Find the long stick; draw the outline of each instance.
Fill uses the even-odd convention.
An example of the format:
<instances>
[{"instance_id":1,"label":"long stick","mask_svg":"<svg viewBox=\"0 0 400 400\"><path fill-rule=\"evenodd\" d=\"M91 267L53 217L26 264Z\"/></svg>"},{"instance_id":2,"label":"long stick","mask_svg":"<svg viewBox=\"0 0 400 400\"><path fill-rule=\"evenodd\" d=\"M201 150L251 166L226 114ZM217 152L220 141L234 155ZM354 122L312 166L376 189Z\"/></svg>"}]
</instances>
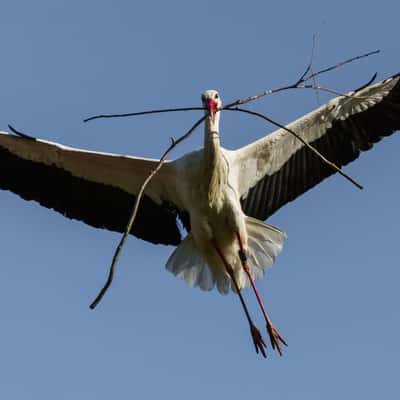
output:
<instances>
[{"instance_id":1,"label":"long stick","mask_svg":"<svg viewBox=\"0 0 400 400\"><path fill-rule=\"evenodd\" d=\"M190 111L195 110L206 110L202 107L185 107L183 108L172 108L152 110L137 112L117 114L102 114L89 117L83 120L83 122L88 122L96 119L119 118L144 115L164 113L171 112Z\"/></svg>"},{"instance_id":2,"label":"long stick","mask_svg":"<svg viewBox=\"0 0 400 400\"><path fill-rule=\"evenodd\" d=\"M380 50L373 51L360 55L356 56L320 70L307 76L311 69L313 59L313 55L315 43L315 39L313 39L313 46L311 59L304 72L296 82L288 85L265 90L263 92L241 99L232 102L225 105L222 109L227 109L254 101L264 96L286 90L298 88L303 84L321 74L331 71L344 65L380 52ZM172 108L152 110L137 112L117 114L102 114L89 117L82 121L87 122L98 119L115 118L119 118L154 114L172 112L176 112L198 110L206 110L202 107L183 107L179 108ZM311 86L306 88L312 88ZM305 88L305 86L301 87Z\"/></svg>"},{"instance_id":3,"label":"long stick","mask_svg":"<svg viewBox=\"0 0 400 400\"><path fill-rule=\"evenodd\" d=\"M237 107L233 108L229 108L228 110L235 111L239 111L259 117L285 130L293 135L312 151L319 157L328 165L333 169L344 177L360 189L363 189L363 186L350 176L344 172L337 166L322 155L317 149L307 142L300 136L292 130L283 125L260 113L253 111Z\"/></svg>"},{"instance_id":4,"label":"long stick","mask_svg":"<svg viewBox=\"0 0 400 400\"><path fill-rule=\"evenodd\" d=\"M120 254L130 232L136 217L141 199L146 187L151 180L160 169L169 153L181 142L190 136L193 131L204 121L207 116L205 115L194 124L186 133L176 140L173 139L171 144L164 153L156 166L143 183L137 196L135 202L129 221L120 241L115 251L107 280L105 284L95 299L90 305L91 310L95 308L101 300L110 286L113 280L116 265Z\"/></svg>"}]
</instances>

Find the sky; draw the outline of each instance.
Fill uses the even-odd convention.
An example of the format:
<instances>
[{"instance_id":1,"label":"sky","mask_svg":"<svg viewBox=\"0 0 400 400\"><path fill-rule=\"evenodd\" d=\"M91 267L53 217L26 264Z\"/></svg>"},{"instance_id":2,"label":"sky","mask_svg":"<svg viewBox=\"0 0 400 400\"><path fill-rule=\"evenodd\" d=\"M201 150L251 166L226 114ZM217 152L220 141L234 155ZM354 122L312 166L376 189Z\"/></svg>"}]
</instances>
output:
<instances>
[{"instance_id":1,"label":"sky","mask_svg":"<svg viewBox=\"0 0 400 400\"><path fill-rule=\"evenodd\" d=\"M172 247L152 245L131 236L123 251L113 286L95 312L87 308L106 279L109 264L120 235L75 222L6 191L0 191L0 397L8 399L153 399L261 398L288 399L395 398L398 394L399 337L400 333L398 236L400 191L398 185L400 140L397 132L345 169L366 187L362 192L339 176L332 177L277 212L268 221L288 233L288 241L266 279L258 284L273 320L289 344L282 359L269 348L267 361L255 354L238 298L192 289L163 269ZM226 102L295 81L309 61L313 33L318 33L313 68L321 68L370 50L381 49L381 53L321 76L317 83L342 91L358 88L377 71L379 80L399 72L399 1L382 1L370 5L360 1L247 2L219 1L117 1L3 0L0 5L1 76L0 130L7 130L7 124L40 138L82 148L158 158L169 144L170 136L179 137L198 117L198 112L83 123L82 119L93 114L137 111L154 108L199 105L202 91L217 88ZM271 96L252 104L252 108L286 124L330 99L326 93L292 91ZM246 115L222 114L221 139L225 148L236 149L273 131L274 127ZM174 158L203 145L201 128L172 154ZM244 293L260 329L264 325L251 292Z\"/></svg>"}]
</instances>

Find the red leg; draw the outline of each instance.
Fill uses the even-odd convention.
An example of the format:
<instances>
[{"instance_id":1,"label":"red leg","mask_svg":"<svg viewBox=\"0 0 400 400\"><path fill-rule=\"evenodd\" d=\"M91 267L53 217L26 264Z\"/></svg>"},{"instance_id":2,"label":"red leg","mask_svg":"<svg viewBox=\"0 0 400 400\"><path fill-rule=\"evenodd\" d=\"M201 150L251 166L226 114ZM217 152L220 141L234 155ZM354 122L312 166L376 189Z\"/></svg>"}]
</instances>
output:
<instances>
[{"instance_id":1,"label":"red leg","mask_svg":"<svg viewBox=\"0 0 400 400\"><path fill-rule=\"evenodd\" d=\"M287 342L285 340L280 334L273 324L267 312L255 283L254 278L252 277L250 268L248 262L246 252L243 245L243 242L239 233L236 233L239 243L240 250L239 255L243 268L247 275L257 299L265 319L268 333L270 338L271 344L274 350L276 348L280 355L282 356L282 352L281 343L287 346Z\"/></svg>"},{"instance_id":2,"label":"red leg","mask_svg":"<svg viewBox=\"0 0 400 400\"><path fill-rule=\"evenodd\" d=\"M266 345L264 340L258 328L256 327L251 318L246 304L243 297L236 280L234 276L234 273L232 268L225 258L222 252L219 248L216 242L212 242L216 250L224 264L224 265L234 284L241 303L247 319L249 324L250 330L257 355L260 351L264 358L266 358L266 350L265 352Z\"/></svg>"}]
</instances>

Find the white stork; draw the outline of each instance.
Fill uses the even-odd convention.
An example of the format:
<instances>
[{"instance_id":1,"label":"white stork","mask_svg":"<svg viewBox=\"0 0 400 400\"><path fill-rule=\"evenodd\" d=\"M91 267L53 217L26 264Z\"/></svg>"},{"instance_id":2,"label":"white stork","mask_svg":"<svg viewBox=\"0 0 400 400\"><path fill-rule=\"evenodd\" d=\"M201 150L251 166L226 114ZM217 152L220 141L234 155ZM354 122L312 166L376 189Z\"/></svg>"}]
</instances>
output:
<instances>
[{"instance_id":1,"label":"white stork","mask_svg":"<svg viewBox=\"0 0 400 400\"><path fill-rule=\"evenodd\" d=\"M277 228L262 222L278 209L335 172L286 130L281 129L234 152L220 147L219 126L221 102L218 91L208 90L201 97L208 114L205 123L204 148L190 153L174 161L167 161L147 187L131 234L150 242L177 246L167 263L167 269L190 285L209 291L215 286L223 295L231 290L238 294L249 324L256 351L265 355L265 343L260 332L253 323L241 293L242 288L252 287L265 318L272 347L282 354L281 343L287 344L272 324L254 283L255 279L262 278L267 268L272 265L285 240L285 233ZM145 179L157 164L156 160L81 150L34 138L15 136L1 131L0 136L0 188L12 191L27 200L34 200L71 218L77 219L95 227L122 232L127 224L134 199ZM371 149L374 143L400 129L400 74L382 82L331 100L325 105L287 126L337 165L342 166L358 158L360 152ZM188 233L182 240L177 218L181 220Z\"/></svg>"}]
</instances>

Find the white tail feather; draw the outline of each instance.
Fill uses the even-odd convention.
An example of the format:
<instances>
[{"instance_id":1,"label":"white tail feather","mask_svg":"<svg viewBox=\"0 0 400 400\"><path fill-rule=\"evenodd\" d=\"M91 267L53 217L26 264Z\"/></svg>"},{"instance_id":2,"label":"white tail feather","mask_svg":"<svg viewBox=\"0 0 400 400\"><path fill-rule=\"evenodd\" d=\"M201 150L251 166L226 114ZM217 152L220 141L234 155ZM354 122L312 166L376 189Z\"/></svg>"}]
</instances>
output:
<instances>
[{"instance_id":1,"label":"white tail feather","mask_svg":"<svg viewBox=\"0 0 400 400\"><path fill-rule=\"evenodd\" d=\"M203 290L208 291L213 289L215 281L209 267L198 252L193 240L192 234L188 234L187 236L180 244L171 255L167 261L166 268L178 278L183 278L188 285L194 287L198 286Z\"/></svg>"},{"instance_id":2,"label":"white tail feather","mask_svg":"<svg viewBox=\"0 0 400 400\"><path fill-rule=\"evenodd\" d=\"M246 217L246 226L248 234L248 255L250 262L251 270L252 274L255 279L262 279L267 269L273 265L276 257L281 251L283 247L283 244L287 236L283 231L271 225L263 223L262 221L250 217ZM248 284L244 287L248 287L249 283Z\"/></svg>"},{"instance_id":3,"label":"white tail feather","mask_svg":"<svg viewBox=\"0 0 400 400\"><path fill-rule=\"evenodd\" d=\"M215 285L221 294L226 294L231 290L235 289L230 277L225 271L217 271L211 269L198 251L194 242L192 235L188 234L187 236L174 251L167 261L166 268L177 277L184 279L188 285L194 287L198 286L203 290L208 291L212 290ZM250 217L246 217L246 225L248 236L248 240L247 251L252 274L255 280L263 278L267 268L272 266L276 257L282 249L286 237L285 233L277 228ZM241 267L239 257L237 259L238 266L233 266L237 282L240 289L249 287L250 283L244 271Z\"/></svg>"}]
</instances>

